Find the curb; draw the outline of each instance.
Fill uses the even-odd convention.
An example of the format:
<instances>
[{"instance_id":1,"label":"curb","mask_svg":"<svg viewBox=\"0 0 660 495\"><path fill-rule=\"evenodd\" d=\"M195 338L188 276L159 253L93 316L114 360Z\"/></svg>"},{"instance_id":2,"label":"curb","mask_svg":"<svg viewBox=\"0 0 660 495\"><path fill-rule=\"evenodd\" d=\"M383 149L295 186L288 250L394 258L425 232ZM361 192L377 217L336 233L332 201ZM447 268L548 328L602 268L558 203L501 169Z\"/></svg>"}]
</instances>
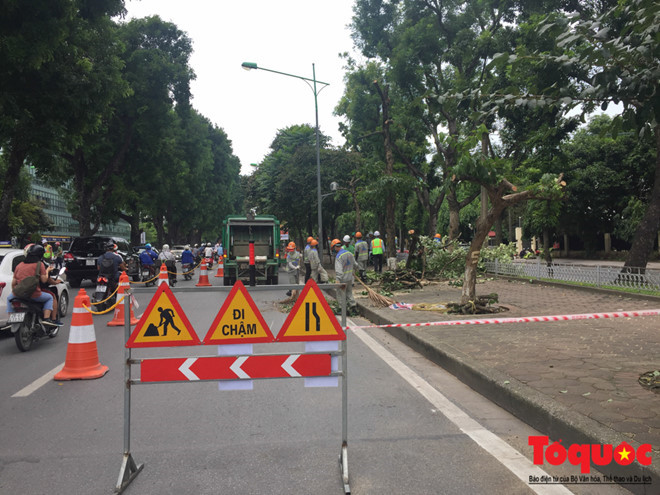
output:
<instances>
[{"instance_id":1,"label":"curb","mask_svg":"<svg viewBox=\"0 0 660 495\"><path fill-rule=\"evenodd\" d=\"M563 439L563 445L574 444L610 444L615 447L624 441L637 448L640 444L584 415L568 408L534 389L503 373L481 365L470 357L450 346L438 345L403 327L393 327L382 329L388 333L446 370L480 394L554 440ZM627 467L614 463L607 466L608 471L602 474L617 476L652 476L652 484L621 485L633 493L643 495L657 492L657 487L660 482L660 463L643 466L636 461ZM394 323L368 308L358 303L359 313L368 320L378 325L386 325ZM591 465L598 470L602 467ZM655 483L655 491L650 492Z\"/></svg>"}]
</instances>

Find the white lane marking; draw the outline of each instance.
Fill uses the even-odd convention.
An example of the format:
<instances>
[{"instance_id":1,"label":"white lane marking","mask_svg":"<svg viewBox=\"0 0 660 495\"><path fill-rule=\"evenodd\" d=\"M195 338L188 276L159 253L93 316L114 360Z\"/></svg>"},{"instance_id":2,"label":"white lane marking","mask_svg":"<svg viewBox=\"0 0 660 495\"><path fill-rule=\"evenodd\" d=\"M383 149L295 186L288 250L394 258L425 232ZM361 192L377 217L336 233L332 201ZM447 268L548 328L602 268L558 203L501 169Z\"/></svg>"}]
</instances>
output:
<instances>
[{"instance_id":1,"label":"white lane marking","mask_svg":"<svg viewBox=\"0 0 660 495\"><path fill-rule=\"evenodd\" d=\"M482 448L500 462L531 489L535 493L545 495L565 495L573 493L562 485L532 485L528 483L530 475L541 477L549 475L496 435L485 428L450 401L425 380L418 375L371 337L362 329L349 325L354 334L395 371L463 432Z\"/></svg>"},{"instance_id":2,"label":"white lane marking","mask_svg":"<svg viewBox=\"0 0 660 495\"><path fill-rule=\"evenodd\" d=\"M251 356L242 356L237 358L235 362L229 368L240 378L251 378L245 371L241 369L242 364Z\"/></svg>"},{"instance_id":3,"label":"white lane marking","mask_svg":"<svg viewBox=\"0 0 660 495\"><path fill-rule=\"evenodd\" d=\"M298 354L294 354L289 356L286 360L281 366L291 377L301 377L300 373L295 369L293 367L294 362L297 360L300 355Z\"/></svg>"},{"instance_id":4,"label":"white lane marking","mask_svg":"<svg viewBox=\"0 0 660 495\"><path fill-rule=\"evenodd\" d=\"M56 374L63 368L64 364L63 362L56 367L39 378L30 384L14 394L10 397L26 397L34 392L47 383L53 380L55 374Z\"/></svg>"},{"instance_id":5,"label":"white lane marking","mask_svg":"<svg viewBox=\"0 0 660 495\"><path fill-rule=\"evenodd\" d=\"M179 371L191 381L196 381L200 379L195 373L190 370L190 367L196 362L197 358L189 358L184 361L184 363L179 367Z\"/></svg>"}]
</instances>

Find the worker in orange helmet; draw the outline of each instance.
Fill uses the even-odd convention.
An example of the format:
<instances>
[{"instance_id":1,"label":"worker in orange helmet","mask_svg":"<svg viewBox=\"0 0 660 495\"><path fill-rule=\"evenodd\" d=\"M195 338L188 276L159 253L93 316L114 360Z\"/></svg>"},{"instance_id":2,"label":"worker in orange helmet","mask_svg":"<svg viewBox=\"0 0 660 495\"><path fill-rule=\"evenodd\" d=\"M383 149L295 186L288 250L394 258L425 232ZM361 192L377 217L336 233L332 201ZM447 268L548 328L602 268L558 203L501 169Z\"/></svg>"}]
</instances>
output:
<instances>
[{"instance_id":1,"label":"worker in orange helmet","mask_svg":"<svg viewBox=\"0 0 660 495\"><path fill-rule=\"evenodd\" d=\"M307 243L303 251L302 258L305 267L305 271L304 282L307 282L311 276L311 265L308 257L310 246L311 248L311 242L315 239L311 236L309 236L306 241Z\"/></svg>"},{"instance_id":2,"label":"worker in orange helmet","mask_svg":"<svg viewBox=\"0 0 660 495\"><path fill-rule=\"evenodd\" d=\"M324 283L328 282L328 275L326 271L322 265L318 251L318 240L313 239L310 244L310 249L308 252L308 259L310 260L311 270L311 279L318 283Z\"/></svg>"},{"instance_id":3,"label":"worker in orange helmet","mask_svg":"<svg viewBox=\"0 0 660 495\"><path fill-rule=\"evenodd\" d=\"M290 242L286 248L286 266L285 270L289 276L289 284L298 285L299 281L298 279L300 266L301 254L296 250L296 246L294 242ZM285 293L289 296L297 296L297 290L290 290Z\"/></svg>"},{"instance_id":4,"label":"worker in orange helmet","mask_svg":"<svg viewBox=\"0 0 660 495\"><path fill-rule=\"evenodd\" d=\"M339 239L334 239L331 243L331 250L336 253L335 264L335 275L338 282L343 285L339 288L340 300L344 298L346 302L347 314L354 313L357 306L353 296L353 292L354 270L356 266L355 259L353 255L350 251L346 250Z\"/></svg>"}]
</instances>

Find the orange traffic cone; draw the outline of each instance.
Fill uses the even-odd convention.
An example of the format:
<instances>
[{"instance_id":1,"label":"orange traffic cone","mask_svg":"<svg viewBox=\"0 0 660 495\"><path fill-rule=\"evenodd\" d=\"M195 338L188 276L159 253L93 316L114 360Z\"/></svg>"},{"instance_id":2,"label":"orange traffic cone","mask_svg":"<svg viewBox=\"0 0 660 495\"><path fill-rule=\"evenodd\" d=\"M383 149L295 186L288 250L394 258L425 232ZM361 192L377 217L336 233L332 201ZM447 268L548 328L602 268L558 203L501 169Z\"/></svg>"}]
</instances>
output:
<instances>
[{"instance_id":1,"label":"orange traffic cone","mask_svg":"<svg viewBox=\"0 0 660 495\"><path fill-rule=\"evenodd\" d=\"M221 257L219 257L218 264L218 269L216 273L215 277L224 277L224 269L223 258Z\"/></svg>"},{"instance_id":2,"label":"orange traffic cone","mask_svg":"<svg viewBox=\"0 0 660 495\"><path fill-rule=\"evenodd\" d=\"M122 300L115 308L113 320L109 321L107 325L110 326L125 326L125 318L124 303ZM124 295L126 288L130 287L129 279L126 272L122 272L119 281L119 286L117 296L117 301L120 301ZM130 324L135 325L140 321L134 315L132 305L130 306Z\"/></svg>"},{"instance_id":3,"label":"orange traffic cone","mask_svg":"<svg viewBox=\"0 0 660 495\"><path fill-rule=\"evenodd\" d=\"M158 285L165 284L169 285L169 279L166 265L163 263L160 268L160 270L158 280Z\"/></svg>"},{"instance_id":4,"label":"orange traffic cone","mask_svg":"<svg viewBox=\"0 0 660 495\"><path fill-rule=\"evenodd\" d=\"M99 360L92 314L84 306L91 306L90 299L84 289L80 289L78 294L75 298L66 357L63 369L54 376L54 380L95 379L104 376L110 368L100 364Z\"/></svg>"},{"instance_id":5,"label":"orange traffic cone","mask_svg":"<svg viewBox=\"0 0 660 495\"><path fill-rule=\"evenodd\" d=\"M198 283L196 285L197 287L202 286L211 286L207 273L207 265L209 260L205 258L200 266L200 275Z\"/></svg>"}]
</instances>

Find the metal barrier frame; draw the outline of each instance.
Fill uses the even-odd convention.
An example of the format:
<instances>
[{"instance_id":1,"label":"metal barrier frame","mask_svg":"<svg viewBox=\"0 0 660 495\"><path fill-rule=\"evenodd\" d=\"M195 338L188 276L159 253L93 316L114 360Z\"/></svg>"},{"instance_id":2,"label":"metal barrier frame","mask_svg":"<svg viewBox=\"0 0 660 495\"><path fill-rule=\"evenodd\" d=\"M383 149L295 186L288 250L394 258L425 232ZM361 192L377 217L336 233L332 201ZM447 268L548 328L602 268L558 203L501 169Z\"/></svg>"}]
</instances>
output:
<instances>
[{"instance_id":1,"label":"metal barrier frame","mask_svg":"<svg viewBox=\"0 0 660 495\"><path fill-rule=\"evenodd\" d=\"M132 348L125 347L124 354L125 359L124 384L124 425L123 429L124 443L123 458L116 487L114 493L122 493L144 468L144 463L138 464L134 460L130 450L131 402L131 386L140 384L144 385L153 384L152 382L142 382L131 378L131 366L142 361L132 359ZM345 494L350 494L348 466L348 429L347 350L347 339L339 341L339 351L328 351L323 354L337 355L341 357L340 371L327 376L341 376L342 402L342 443L339 458L339 465ZM130 288L125 291L124 304L124 342L128 342L131 335L130 317L131 313L130 301L132 293L151 293L153 289L141 288ZM194 287L176 288L170 287L173 293L182 292L230 292L234 286L228 286L214 287ZM295 290L302 289L304 285L283 284L275 286L247 286L246 289L260 291L278 289ZM346 292L343 292L343 297L339 297L341 306L341 325L344 330L347 325ZM339 289L343 284L323 284L322 290L329 289ZM213 381L224 381L223 380L202 380L206 382ZM197 381L188 383L200 383Z\"/></svg>"}]
</instances>

